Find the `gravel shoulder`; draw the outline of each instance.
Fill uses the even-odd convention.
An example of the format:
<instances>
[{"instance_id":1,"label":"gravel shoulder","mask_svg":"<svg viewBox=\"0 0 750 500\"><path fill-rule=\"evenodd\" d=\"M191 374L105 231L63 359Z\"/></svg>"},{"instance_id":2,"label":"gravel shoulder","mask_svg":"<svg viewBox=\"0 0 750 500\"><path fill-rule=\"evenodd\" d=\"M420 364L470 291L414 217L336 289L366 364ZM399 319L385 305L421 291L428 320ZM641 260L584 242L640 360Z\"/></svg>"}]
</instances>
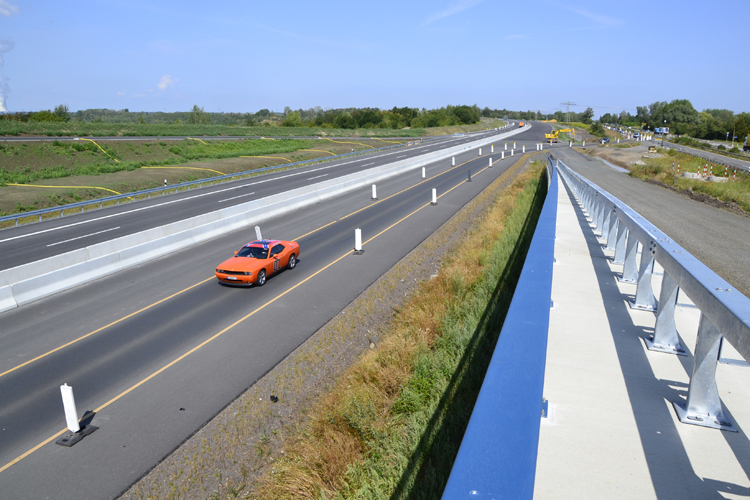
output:
<instances>
[{"instance_id":1,"label":"gravel shoulder","mask_svg":"<svg viewBox=\"0 0 750 500\"><path fill-rule=\"evenodd\" d=\"M579 153L572 149L561 148L554 151L553 155L577 172L624 202L655 225L746 296L750 296L750 241L747 237L750 232L750 217L719 209L706 203L691 199L671 190L633 178L624 173L615 170L596 159ZM643 156L644 151L625 150L631 155ZM618 158L623 163L630 163L627 158Z\"/></svg>"}]
</instances>

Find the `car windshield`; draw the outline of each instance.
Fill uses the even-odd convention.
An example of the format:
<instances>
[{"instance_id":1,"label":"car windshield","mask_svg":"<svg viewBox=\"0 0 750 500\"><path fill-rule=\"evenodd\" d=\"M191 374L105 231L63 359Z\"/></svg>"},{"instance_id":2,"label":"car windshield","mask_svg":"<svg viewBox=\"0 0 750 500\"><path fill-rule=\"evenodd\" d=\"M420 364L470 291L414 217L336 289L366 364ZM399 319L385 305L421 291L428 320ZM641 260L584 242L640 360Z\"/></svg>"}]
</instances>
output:
<instances>
[{"instance_id":1,"label":"car windshield","mask_svg":"<svg viewBox=\"0 0 750 500\"><path fill-rule=\"evenodd\" d=\"M237 253L237 257L247 257L261 259L265 259L268 254L268 250L261 247L251 247L245 246Z\"/></svg>"}]
</instances>

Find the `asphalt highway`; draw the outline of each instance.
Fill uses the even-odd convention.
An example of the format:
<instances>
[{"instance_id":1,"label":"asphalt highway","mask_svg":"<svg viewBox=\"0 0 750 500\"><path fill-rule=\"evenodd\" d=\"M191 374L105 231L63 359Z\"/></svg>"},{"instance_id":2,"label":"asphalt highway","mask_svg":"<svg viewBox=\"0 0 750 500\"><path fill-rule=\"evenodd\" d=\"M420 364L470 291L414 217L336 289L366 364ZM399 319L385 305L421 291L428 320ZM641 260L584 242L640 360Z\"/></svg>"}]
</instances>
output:
<instances>
[{"instance_id":1,"label":"asphalt highway","mask_svg":"<svg viewBox=\"0 0 750 500\"><path fill-rule=\"evenodd\" d=\"M415 170L378 183L379 200L371 201L369 186L263 223L264 237L300 241L301 251L298 267L272 276L263 288L232 288L220 286L213 275L214 267L255 236L249 227L0 315L0 493L1 498L111 498L118 495L267 372L499 176L518 156L500 161L499 154L477 156L476 149L456 158L456 168L446 159L427 167L427 180ZM92 423L100 429L70 449L53 444L65 426L59 386L65 382L73 387L80 417L86 409L97 412ZM513 139L533 151L535 143L543 142L545 126L537 125ZM362 228L365 253L351 255L355 228ZM432 187L437 189L438 206L429 205ZM488 169L488 157L493 156L494 166ZM466 182L469 169L473 182Z\"/></svg>"},{"instance_id":2,"label":"asphalt highway","mask_svg":"<svg viewBox=\"0 0 750 500\"><path fill-rule=\"evenodd\" d=\"M304 186L346 175L359 171L473 141L486 136L495 135L503 132L493 130L484 132L449 137L423 144L305 167L246 179L139 201L7 229L0 231L0 270L6 269L131 234Z\"/></svg>"}]
</instances>

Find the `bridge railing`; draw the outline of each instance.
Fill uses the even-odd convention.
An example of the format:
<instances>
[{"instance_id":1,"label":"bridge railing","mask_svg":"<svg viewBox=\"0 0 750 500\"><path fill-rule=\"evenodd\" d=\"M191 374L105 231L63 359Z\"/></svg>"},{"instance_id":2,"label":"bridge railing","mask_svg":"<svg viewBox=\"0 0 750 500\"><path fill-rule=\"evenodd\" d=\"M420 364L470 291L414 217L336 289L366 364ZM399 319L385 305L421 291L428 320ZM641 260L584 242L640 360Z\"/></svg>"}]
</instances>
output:
<instances>
[{"instance_id":1,"label":"bridge railing","mask_svg":"<svg viewBox=\"0 0 750 500\"><path fill-rule=\"evenodd\" d=\"M676 328L674 316L679 289L689 297L701 313L687 400L677 400L672 402L681 422L737 432L736 428L723 410L717 388L715 375L723 339L729 342L747 362L750 358L750 300L648 221L618 199L573 171L559 160L557 169L596 229L601 231L601 239L606 242L606 248L615 252L613 262L624 267L619 281L637 285L635 297L630 306L635 309L653 311L657 314L653 337L644 340L650 350L681 355L687 355ZM665 270L658 301L652 289L652 277L655 261ZM640 263L637 258L638 248L642 248Z\"/></svg>"},{"instance_id":2,"label":"bridge railing","mask_svg":"<svg viewBox=\"0 0 750 500\"><path fill-rule=\"evenodd\" d=\"M541 416L543 411L543 389L549 321L558 192L556 167L550 159L547 167L548 191L516 289L494 352L442 498L446 499L495 498L531 499L533 494Z\"/></svg>"}]
</instances>

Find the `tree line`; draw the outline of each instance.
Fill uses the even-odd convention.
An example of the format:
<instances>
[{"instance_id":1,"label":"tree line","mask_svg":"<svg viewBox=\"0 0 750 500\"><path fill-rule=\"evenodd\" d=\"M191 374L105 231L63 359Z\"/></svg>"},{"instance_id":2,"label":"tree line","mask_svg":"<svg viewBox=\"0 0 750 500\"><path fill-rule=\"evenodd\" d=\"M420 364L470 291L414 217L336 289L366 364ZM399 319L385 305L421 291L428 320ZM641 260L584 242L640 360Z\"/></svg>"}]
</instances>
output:
<instances>
[{"instance_id":1,"label":"tree line","mask_svg":"<svg viewBox=\"0 0 750 500\"><path fill-rule=\"evenodd\" d=\"M319 107L294 110L286 106L283 112L274 112L267 109L262 109L254 113L216 113L208 112L196 105L188 112L142 112L132 113L128 110L90 109L70 112L67 105L61 105L52 110L0 114L0 119L25 122L75 122L121 124L212 124L216 125L310 127L348 129L368 128L389 129L417 128L471 124L478 123L482 115L478 106L459 105L455 106L451 105L436 109L400 107L384 110L377 108L357 108L323 109Z\"/></svg>"}]
</instances>

